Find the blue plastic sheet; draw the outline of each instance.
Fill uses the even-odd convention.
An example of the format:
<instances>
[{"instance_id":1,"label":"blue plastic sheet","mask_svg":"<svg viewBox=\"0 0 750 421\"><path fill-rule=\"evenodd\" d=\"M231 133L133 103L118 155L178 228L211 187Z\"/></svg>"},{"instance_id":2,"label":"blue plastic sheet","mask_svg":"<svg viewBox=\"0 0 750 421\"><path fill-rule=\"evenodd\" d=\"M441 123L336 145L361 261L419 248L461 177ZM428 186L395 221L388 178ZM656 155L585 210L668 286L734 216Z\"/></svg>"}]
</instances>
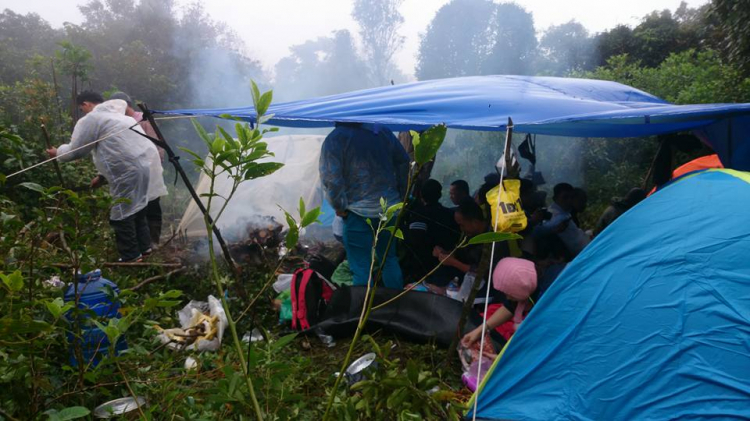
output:
<instances>
[{"instance_id":1,"label":"blue plastic sheet","mask_svg":"<svg viewBox=\"0 0 750 421\"><path fill-rule=\"evenodd\" d=\"M394 130L418 130L442 123L457 129L492 131L503 131L510 116L517 132L576 137L636 137L700 129L704 140L714 147L726 167L750 171L750 129L747 124L730 124L735 120L750 116L750 104L723 104L673 105L648 93L614 82L584 79L517 76L477 76L425 81L358 91L318 98L270 105L268 113L274 115L269 124L291 127L331 127L337 122L351 122L379 124ZM182 109L161 112L167 114L221 117L226 114L254 122L255 112L252 107L215 109Z\"/></svg>"},{"instance_id":2,"label":"blue plastic sheet","mask_svg":"<svg viewBox=\"0 0 750 421\"><path fill-rule=\"evenodd\" d=\"M551 420L750 419L750 275L750 220L746 212L750 204L750 173L710 170L683 178L656 193L617 219L578 256L564 271L526 318L488 379L478 401L478 419Z\"/></svg>"}]
</instances>

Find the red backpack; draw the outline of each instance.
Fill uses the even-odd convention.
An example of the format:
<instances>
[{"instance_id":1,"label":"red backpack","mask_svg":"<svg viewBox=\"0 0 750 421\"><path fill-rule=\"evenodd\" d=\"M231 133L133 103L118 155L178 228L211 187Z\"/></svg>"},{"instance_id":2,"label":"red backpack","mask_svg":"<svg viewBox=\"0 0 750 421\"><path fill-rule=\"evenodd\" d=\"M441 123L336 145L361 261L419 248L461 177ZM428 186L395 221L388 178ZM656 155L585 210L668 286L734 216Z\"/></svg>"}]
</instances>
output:
<instances>
[{"instance_id":1,"label":"red backpack","mask_svg":"<svg viewBox=\"0 0 750 421\"><path fill-rule=\"evenodd\" d=\"M299 268L293 275L290 289L292 309L292 329L306 330L317 323L321 320L335 288L330 282L326 280L315 271L309 268Z\"/></svg>"}]
</instances>

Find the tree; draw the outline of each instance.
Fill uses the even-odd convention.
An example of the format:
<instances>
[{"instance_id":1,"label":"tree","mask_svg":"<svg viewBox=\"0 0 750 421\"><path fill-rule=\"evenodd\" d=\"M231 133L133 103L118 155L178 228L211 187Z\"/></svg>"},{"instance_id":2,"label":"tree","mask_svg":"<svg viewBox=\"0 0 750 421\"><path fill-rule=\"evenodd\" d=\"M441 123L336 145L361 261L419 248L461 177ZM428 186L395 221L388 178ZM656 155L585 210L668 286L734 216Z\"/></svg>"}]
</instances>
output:
<instances>
[{"instance_id":1,"label":"tree","mask_svg":"<svg viewBox=\"0 0 750 421\"><path fill-rule=\"evenodd\" d=\"M584 26L572 19L570 22L556 26L551 26L545 33L540 42L540 47L542 58L539 71L558 76L563 76L575 71L592 70L594 66L594 40Z\"/></svg>"},{"instance_id":2,"label":"tree","mask_svg":"<svg viewBox=\"0 0 750 421\"><path fill-rule=\"evenodd\" d=\"M606 66L600 67L592 72L585 72L578 75L587 78L617 81L643 90L677 104L750 102L750 78L743 77L739 68L723 60L719 53L713 50L701 51L689 50L679 53L673 53L656 68L646 67L624 55L612 57Z\"/></svg>"},{"instance_id":3,"label":"tree","mask_svg":"<svg viewBox=\"0 0 750 421\"><path fill-rule=\"evenodd\" d=\"M37 14L21 15L7 9L0 13L0 83L9 84L22 80L27 74L29 62L34 56L49 56L54 53L61 35L60 31L55 30Z\"/></svg>"},{"instance_id":4,"label":"tree","mask_svg":"<svg viewBox=\"0 0 750 421\"><path fill-rule=\"evenodd\" d=\"M633 60L650 67L656 67L671 54L693 49L710 47L715 43L712 39L714 31L711 26L706 24L707 7L689 8L684 1L673 14L670 10L655 11L644 17L639 25L632 29L622 24L597 36L598 65L603 65L612 57L617 55L626 54Z\"/></svg>"},{"instance_id":5,"label":"tree","mask_svg":"<svg viewBox=\"0 0 750 421\"><path fill-rule=\"evenodd\" d=\"M68 41L62 41L60 44L61 49L56 52L56 64L60 69L63 74L70 77L71 95L71 104L70 109L71 117L75 120L78 113L77 105L75 100L80 87L79 84L88 81L89 75L93 67L90 62L92 55L87 49L75 45Z\"/></svg>"},{"instance_id":6,"label":"tree","mask_svg":"<svg viewBox=\"0 0 750 421\"><path fill-rule=\"evenodd\" d=\"M533 65L536 59L538 42L536 36L532 14L516 3L502 3L495 6L490 25L490 33L492 45L492 50L482 63L482 74L510 74L529 75L534 73Z\"/></svg>"},{"instance_id":7,"label":"tree","mask_svg":"<svg viewBox=\"0 0 750 421\"><path fill-rule=\"evenodd\" d=\"M713 0L710 6L710 13L718 22L719 27L725 35L723 46L729 58L740 66L745 75L750 75L750 24L750 0Z\"/></svg>"},{"instance_id":8,"label":"tree","mask_svg":"<svg viewBox=\"0 0 750 421\"><path fill-rule=\"evenodd\" d=\"M631 28L625 25L617 25L617 26L596 36L595 42L596 48L596 57L598 65L605 65L608 59L614 56L635 54L636 45L636 41Z\"/></svg>"},{"instance_id":9,"label":"tree","mask_svg":"<svg viewBox=\"0 0 750 421\"><path fill-rule=\"evenodd\" d=\"M339 93L374 86L361 76L366 72L366 65L359 59L350 33L346 30L335 31L331 37L321 37L290 48L291 54L279 61L276 66L276 76L275 83L278 87L276 95L286 101Z\"/></svg>"},{"instance_id":10,"label":"tree","mask_svg":"<svg viewBox=\"0 0 750 421\"><path fill-rule=\"evenodd\" d=\"M420 80L451 77L490 74L530 74L535 57L537 43L531 14L516 4L496 4L488 0L454 0L440 8L421 39L416 75Z\"/></svg>"},{"instance_id":11,"label":"tree","mask_svg":"<svg viewBox=\"0 0 750 421\"><path fill-rule=\"evenodd\" d=\"M355 0L352 16L359 24L363 50L366 62L370 68L370 76L373 83L377 85L384 85L393 79L393 72L396 68L392 60L394 55L402 46L405 38L397 33L404 20L398 9L404 0Z\"/></svg>"}]
</instances>

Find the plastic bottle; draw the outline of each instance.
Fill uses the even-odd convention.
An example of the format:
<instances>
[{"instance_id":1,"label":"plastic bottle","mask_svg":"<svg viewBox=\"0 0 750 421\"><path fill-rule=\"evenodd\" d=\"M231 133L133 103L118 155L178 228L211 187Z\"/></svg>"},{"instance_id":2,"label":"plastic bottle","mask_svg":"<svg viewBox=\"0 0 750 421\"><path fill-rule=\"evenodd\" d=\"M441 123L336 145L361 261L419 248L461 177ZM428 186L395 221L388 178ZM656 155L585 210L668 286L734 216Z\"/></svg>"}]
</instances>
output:
<instances>
[{"instance_id":1,"label":"plastic bottle","mask_svg":"<svg viewBox=\"0 0 750 421\"><path fill-rule=\"evenodd\" d=\"M120 318L119 310L120 305L111 301L105 292L107 287L111 287L115 294L119 294L119 289L114 282L101 277L101 270L97 269L84 275L78 275L78 287L77 292L73 283L64 294L64 302L74 302L77 294L79 295L78 308L84 310L78 314L81 330L81 338L75 338L73 332L69 332L67 336L70 344L70 362L73 367L78 365L74 350L76 343L80 343L82 351L82 364L96 366L104 356L108 356L110 344L107 336L90 320L93 316L101 323L106 325L109 318ZM128 347L122 335L115 346L115 353L118 354ZM66 314L68 321L72 324L74 316L71 311Z\"/></svg>"},{"instance_id":2,"label":"plastic bottle","mask_svg":"<svg viewBox=\"0 0 750 421\"><path fill-rule=\"evenodd\" d=\"M472 272L467 272L465 275L456 299L462 301L466 301L471 293L475 280L475 274Z\"/></svg>"},{"instance_id":3,"label":"plastic bottle","mask_svg":"<svg viewBox=\"0 0 750 421\"><path fill-rule=\"evenodd\" d=\"M451 298L457 300L458 300L459 292L460 290L459 281L458 277L454 277L454 278L447 286L446 291L446 295Z\"/></svg>"}]
</instances>

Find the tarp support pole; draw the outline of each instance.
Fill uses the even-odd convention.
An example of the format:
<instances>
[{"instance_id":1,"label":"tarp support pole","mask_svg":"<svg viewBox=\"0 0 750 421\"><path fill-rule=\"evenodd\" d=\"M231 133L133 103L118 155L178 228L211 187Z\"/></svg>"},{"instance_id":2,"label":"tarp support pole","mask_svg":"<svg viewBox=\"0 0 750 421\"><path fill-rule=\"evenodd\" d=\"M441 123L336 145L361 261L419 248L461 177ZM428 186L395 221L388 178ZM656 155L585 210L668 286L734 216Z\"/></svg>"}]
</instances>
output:
<instances>
[{"instance_id":1,"label":"tarp support pole","mask_svg":"<svg viewBox=\"0 0 750 421\"><path fill-rule=\"evenodd\" d=\"M171 162L182 179L187 188L202 214L206 217L213 228L213 232L222 250L224 258L232 271L238 275L238 267L233 260L231 256L228 248L218 228L215 224L194 188L179 161L179 156L177 156L166 141L155 120L151 111L145 103L138 103L138 107L142 110L144 118L148 120L155 132L158 138L158 142L151 139L155 144L165 150ZM143 136L146 137L150 139L150 136Z\"/></svg>"},{"instance_id":2,"label":"tarp support pole","mask_svg":"<svg viewBox=\"0 0 750 421\"><path fill-rule=\"evenodd\" d=\"M494 241L491 245L490 262L490 267L488 268L487 283L482 321L480 343L477 368L477 378L478 384L473 396L472 421L476 421L479 396L486 379L486 375L480 380L485 339L487 332L487 326L489 297L492 286L492 275L493 269L492 265L494 258L496 244ZM504 188L504 178L506 171L510 175L513 170L510 164L512 161L510 154L512 143L512 138L514 125L512 120L509 116L506 128L506 133L504 146L503 150L504 154L501 166L498 170L500 176L498 188L501 192ZM493 232L497 232L499 219L501 219L497 216L493 228ZM498 200L496 205L495 214L499 215L500 200Z\"/></svg>"}]
</instances>

